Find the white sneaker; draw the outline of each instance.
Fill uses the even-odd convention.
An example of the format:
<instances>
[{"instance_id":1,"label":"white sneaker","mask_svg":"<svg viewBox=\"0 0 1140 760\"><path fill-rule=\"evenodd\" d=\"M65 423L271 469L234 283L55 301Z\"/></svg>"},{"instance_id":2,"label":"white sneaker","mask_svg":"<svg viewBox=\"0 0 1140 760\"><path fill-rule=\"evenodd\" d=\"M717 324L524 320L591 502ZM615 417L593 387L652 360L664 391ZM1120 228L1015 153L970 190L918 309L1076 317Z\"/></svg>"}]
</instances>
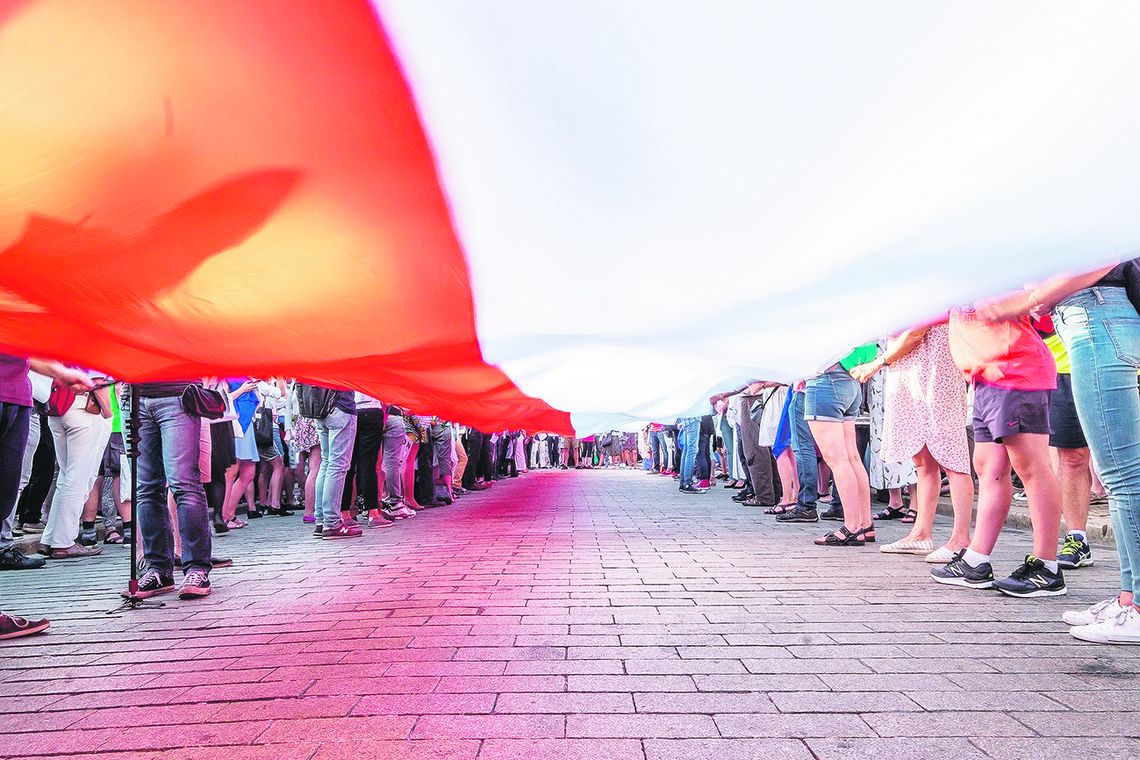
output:
<instances>
[{"instance_id":1,"label":"white sneaker","mask_svg":"<svg viewBox=\"0 0 1140 760\"><path fill-rule=\"evenodd\" d=\"M1112 644L1140 644L1140 614L1133 605L1123 609L1115 616L1103 621L1089 625L1077 626L1070 629L1070 634L1078 639L1095 643Z\"/></svg>"},{"instance_id":2,"label":"white sneaker","mask_svg":"<svg viewBox=\"0 0 1140 760\"><path fill-rule=\"evenodd\" d=\"M1118 615L1124 609L1119 605L1117 597L1097 603L1086 610L1076 611L1067 611L1062 614L1062 621L1071 626L1085 626L1103 622Z\"/></svg>"},{"instance_id":3,"label":"white sneaker","mask_svg":"<svg viewBox=\"0 0 1140 760\"><path fill-rule=\"evenodd\" d=\"M955 558L957 553L944 546L924 556L926 562L932 564L946 565Z\"/></svg>"},{"instance_id":4,"label":"white sneaker","mask_svg":"<svg viewBox=\"0 0 1140 760\"><path fill-rule=\"evenodd\" d=\"M406 506L402 507L394 513L398 519L414 518L417 514L416 510Z\"/></svg>"}]
</instances>

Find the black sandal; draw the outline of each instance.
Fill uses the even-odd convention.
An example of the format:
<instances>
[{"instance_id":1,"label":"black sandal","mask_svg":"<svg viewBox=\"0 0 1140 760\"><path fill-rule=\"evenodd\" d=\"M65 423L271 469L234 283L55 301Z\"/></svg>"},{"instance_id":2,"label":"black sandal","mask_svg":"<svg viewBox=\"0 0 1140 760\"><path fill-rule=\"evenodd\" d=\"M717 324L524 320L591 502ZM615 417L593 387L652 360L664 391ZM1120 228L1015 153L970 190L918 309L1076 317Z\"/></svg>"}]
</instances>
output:
<instances>
[{"instance_id":1,"label":"black sandal","mask_svg":"<svg viewBox=\"0 0 1140 760\"><path fill-rule=\"evenodd\" d=\"M822 546L863 546L865 543L863 536L864 530L857 531L853 533L843 526L836 532L827 534L814 540L814 544Z\"/></svg>"},{"instance_id":2,"label":"black sandal","mask_svg":"<svg viewBox=\"0 0 1140 760\"><path fill-rule=\"evenodd\" d=\"M797 506L796 502L791 504L778 504L764 510L764 514L774 515L778 515L793 511Z\"/></svg>"},{"instance_id":3,"label":"black sandal","mask_svg":"<svg viewBox=\"0 0 1140 760\"><path fill-rule=\"evenodd\" d=\"M874 516L874 520L890 520L901 519L905 517L907 513L905 507L893 507L889 506Z\"/></svg>"},{"instance_id":4,"label":"black sandal","mask_svg":"<svg viewBox=\"0 0 1140 760\"><path fill-rule=\"evenodd\" d=\"M917 517L917 513L915 509L911 508L907 508L905 514L901 519L901 523L908 524L915 524Z\"/></svg>"},{"instance_id":5,"label":"black sandal","mask_svg":"<svg viewBox=\"0 0 1140 760\"><path fill-rule=\"evenodd\" d=\"M855 533L856 536L861 536L865 543L876 543L875 529L873 525L859 529Z\"/></svg>"}]
</instances>

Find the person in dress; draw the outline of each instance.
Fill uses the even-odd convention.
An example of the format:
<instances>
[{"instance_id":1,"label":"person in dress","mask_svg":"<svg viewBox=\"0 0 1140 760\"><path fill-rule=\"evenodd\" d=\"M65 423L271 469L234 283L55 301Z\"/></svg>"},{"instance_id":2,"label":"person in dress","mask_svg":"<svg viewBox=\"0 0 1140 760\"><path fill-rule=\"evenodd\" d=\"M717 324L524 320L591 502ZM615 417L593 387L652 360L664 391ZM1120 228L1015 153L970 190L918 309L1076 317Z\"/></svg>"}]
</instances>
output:
<instances>
[{"instance_id":1,"label":"person in dress","mask_svg":"<svg viewBox=\"0 0 1140 760\"><path fill-rule=\"evenodd\" d=\"M950 353L947 322L943 321L930 326L906 331L889 342L882 354L873 360L852 370L853 377L863 382L878 376L881 370L889 365L883 381L884 412L881 459L886 462L912 461L917 472L915 499L916 515L911 531L899 541L881 547L881 552L922 554L932 563L945 564L969 544L973 486L970 470L968 442L963 422L967 412L966 387ZM947 473L954 516L952 534L943 546L934 550L932 530L940 490L942 469Z\"/></svg>"}]
</instances>

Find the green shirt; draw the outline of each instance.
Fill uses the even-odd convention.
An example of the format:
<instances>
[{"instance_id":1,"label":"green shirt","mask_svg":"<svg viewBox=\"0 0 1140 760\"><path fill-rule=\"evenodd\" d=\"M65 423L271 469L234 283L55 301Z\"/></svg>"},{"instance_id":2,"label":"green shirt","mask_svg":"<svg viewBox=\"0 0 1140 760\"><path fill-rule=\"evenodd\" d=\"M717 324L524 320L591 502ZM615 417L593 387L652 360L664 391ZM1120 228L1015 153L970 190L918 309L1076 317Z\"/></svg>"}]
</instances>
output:
<instances>
[{"instance_id":1,"label":"green shirt","mask_svg":"<svg viewBox=\"0 0 1140 760\"><path fill-rule=\"evenodd\" d=\"M838 362L842 367L849 372L855 367L865 364L875 359L878 355L878 348L877 343L873 342L859 346Z\"/></svg>"}]
</instances>

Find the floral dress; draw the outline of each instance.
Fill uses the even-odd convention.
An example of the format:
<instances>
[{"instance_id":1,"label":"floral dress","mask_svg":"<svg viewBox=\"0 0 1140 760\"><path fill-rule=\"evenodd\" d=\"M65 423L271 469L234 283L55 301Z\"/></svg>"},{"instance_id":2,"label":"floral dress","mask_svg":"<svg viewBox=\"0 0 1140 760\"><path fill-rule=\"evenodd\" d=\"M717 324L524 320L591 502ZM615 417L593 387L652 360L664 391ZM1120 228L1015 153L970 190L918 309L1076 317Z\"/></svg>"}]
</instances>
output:
<instances>
[{"instance_id":1,"label":"floral dress","mask_svg":"<svg viewBox=\"0 0 1140 760\"><path fill-rule=\"evenodd\" d=\"M970 473L968 447L965 427L966 411L966 386L950 352L948 324L940 323L930 327L923 339L909 354L893 362L884 381L885 414L883 430L881 457L884 461L907 462L925 446L943 469L961 473Z\"/></svg>"},{"instance_id":2,"label":"floral dress","mask_svg":"<svg viewBox=\"0 0 1140 760\"><path fill-rule=\"evenodd\" d=\"M894 366L879 371L867 383L867 394L870 417L870 438L868 452L868 473L871 487L877 489L890 489L899 488L917 482L916 469L909 456L897 459L885 455L885 424L889 402L886 397L885 389L890 380Z\"/></svg>"}]
</instances>

